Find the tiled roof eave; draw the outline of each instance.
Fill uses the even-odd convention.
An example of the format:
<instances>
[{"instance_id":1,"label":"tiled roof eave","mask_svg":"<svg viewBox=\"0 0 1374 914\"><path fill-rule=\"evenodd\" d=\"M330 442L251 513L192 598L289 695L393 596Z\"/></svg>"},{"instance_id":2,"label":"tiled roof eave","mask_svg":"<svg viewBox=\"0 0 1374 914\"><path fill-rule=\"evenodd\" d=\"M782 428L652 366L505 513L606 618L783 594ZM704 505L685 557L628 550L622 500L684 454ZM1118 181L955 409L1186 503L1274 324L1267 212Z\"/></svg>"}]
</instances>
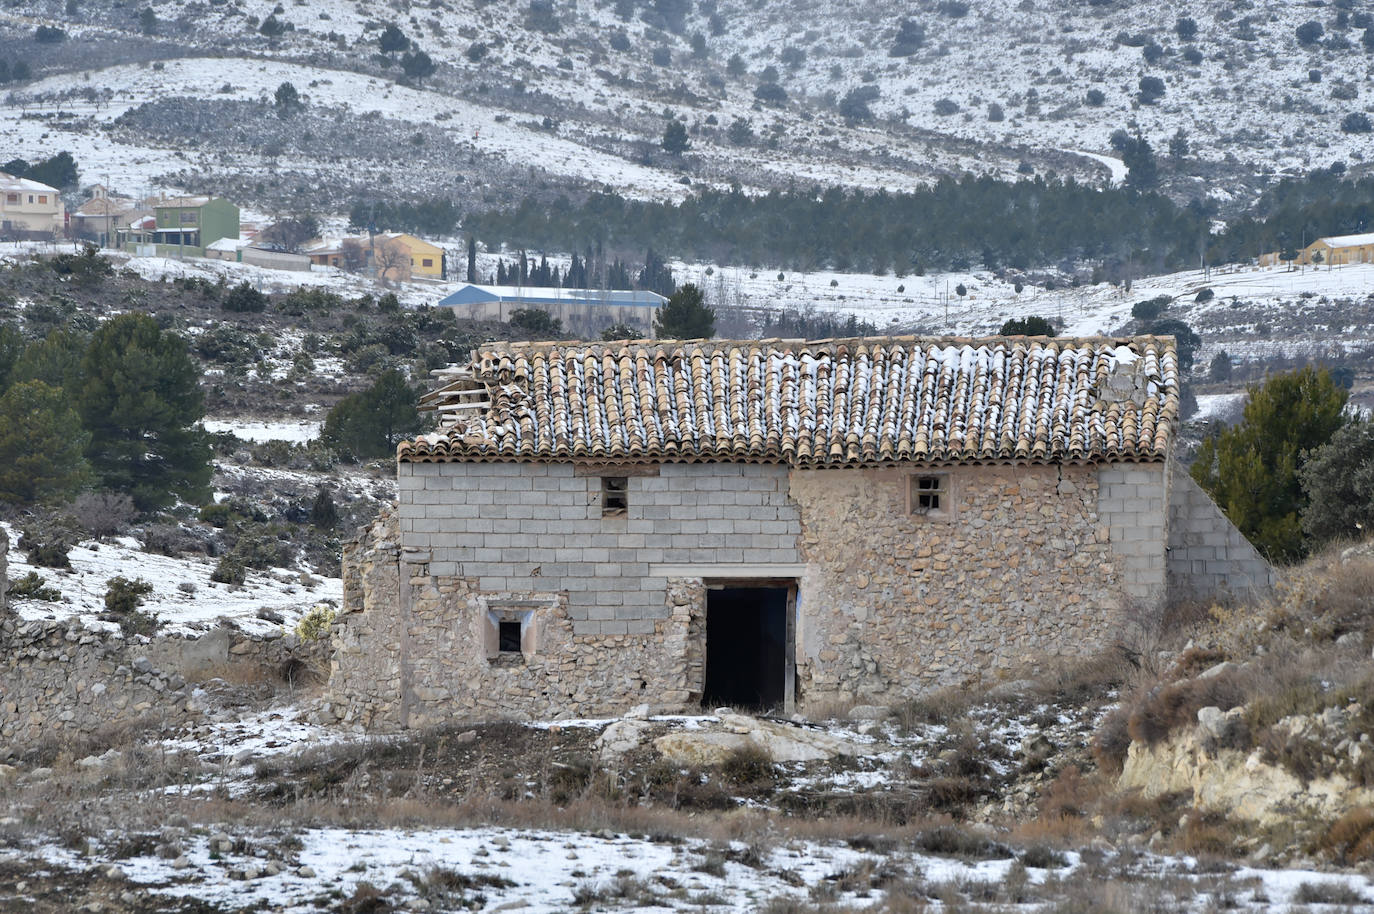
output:
<instances>
[{"instance_id":1,"label":"tiled roof eave","mask_svg":"<svg viewBox=\"0 0 1374 914\"><path fill-rule=\"evenodd\" d=\"M833 461L797 461L775 456L759 455L733 457L709 455L681 455L654 457L553 457L531 454L412 452L398 453L399 463L514 463L519 464L556 463L590 467L649 466L668 464L747 464L787 466L794 469L874 469L904 467L1009 466L1088 466L1118 463L1145 464L1166 462L1167 454L1147 452L1132 453L1035 456L1007 456L949 457L919 460L909 459L839 460Z\"/></svg>"}]
</instances>

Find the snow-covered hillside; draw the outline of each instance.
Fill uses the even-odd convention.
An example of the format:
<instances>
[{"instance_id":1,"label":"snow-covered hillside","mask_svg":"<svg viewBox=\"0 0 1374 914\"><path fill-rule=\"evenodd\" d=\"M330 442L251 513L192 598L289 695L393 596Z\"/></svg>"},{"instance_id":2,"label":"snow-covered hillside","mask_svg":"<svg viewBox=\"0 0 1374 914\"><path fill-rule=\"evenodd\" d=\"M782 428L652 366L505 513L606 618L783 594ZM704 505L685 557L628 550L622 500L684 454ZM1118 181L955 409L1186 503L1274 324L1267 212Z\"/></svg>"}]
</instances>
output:
<instances>
[{"instance_id":1,"label":"snow-covered hillside","mask_svg":"<svg viewBox=\"0 0 1374 914\"><path fill-rule=\"evenodd\" d=\"M1357 167L1368 153L1368 135L1342 131L1342 118L1370 107L1370 65L1358 14L1326 6L1207 2L1079 3L994 0L980 4L855 0L840 2L554 2L492 4L461 0L380 13L374 5L345 0L282 7L265 0L210 6L175 0L157 6L153 34L122 4L29 0L0 14L0 56L29 63L36 78L12 87L0 119L0 148L32 160L70 148L89 182L107 180L129 194L164 186L230 186L272 210L312 202L330 184L382 193L440 195L487 206L532 191L607 186L632 196L670 198L688 193L688 183L763 189L798 182L898 189L965 169L1006 177L1051 171L1104 182L1124 171L1108 140L1115 129L1138 129L1161 153L1179 128L1189 136L1189 156L1165 169L1166 185L1182 197L1247 198L1270 174L1343 161ZM355 149L316 143L309 128L280 145L262 141L274 91L284 81L298 88L309 112L346 124ZM378 39L389 18L437 65L428 78L404 78L398 52L381 55ZM192 100L165 128L119 128L120 117L143 104ZM680 157L658 147L668 117L686 122L692 146ZM787 101L760 103L754 90L775 77ZM37 24L65 29L66 41L39 45L33 38ZM1163 95L1146 104L1139 97L1142 76L1163 80ZM924 36L920 46L895 44L904 17ZM245 129L243 145L210 128L218 117ZM270 39L259 30L269 16L293 29ZM1322 27L1318 41L1300 42L1297 29L1309 21ZM262 102L248 121L232 104ZM861 106L839 104L856 89Z\"/></svg>"}]
</instances>

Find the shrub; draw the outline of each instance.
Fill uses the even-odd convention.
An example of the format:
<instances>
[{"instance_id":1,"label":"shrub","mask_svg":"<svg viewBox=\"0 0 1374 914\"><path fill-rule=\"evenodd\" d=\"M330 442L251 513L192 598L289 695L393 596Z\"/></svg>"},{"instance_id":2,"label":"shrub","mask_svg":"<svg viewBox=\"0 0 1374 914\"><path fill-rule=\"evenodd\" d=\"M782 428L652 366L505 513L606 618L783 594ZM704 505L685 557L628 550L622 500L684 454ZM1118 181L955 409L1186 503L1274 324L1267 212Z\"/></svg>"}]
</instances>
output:
<instances>
[{"instance_id":1,"label":"shrub","mask_svg":"<svg viewBox=\"0 0 1374 914\"><path fill-rule=\"evenodd\" d=\"M489 52L490 48L485 42L477 41L471 44L464 53L469 61L476 63L482 60ZM612 45L614 48L614 35L612 38Z\"/></svg>"},{"instance_id":2,"label":"shrub","mask_svg":"<svg viewBox=\"0 0 1374 914\"><path fill-rule=\"evenodd\" d=\"M1333 823L1316 845L1318 849L1330 855L1340 866L1353 866L1374 859L1374 809L1367 807L1356 807L1345 813Z\"/></svg>"},{"instance_id":3,"label":"shrub","mask_svg":"<svg viewBox=\"0 0 1374 914\"><path fill-rule=\"evenodd\" d=\"M1085 100L1088 105L1094 107L1102 106L1105 102L1106 98L1105 93L1099 89L1093 88L1086 93Z\"/></svg>"},{"instance_id":4,"label":"shrub","mask_svg":"<svg viewBox=\"0 0 1374 914\"><path fill-rule=\"evenodd\" d=\"M1324 33L1324 28L1320 23L1314 20L1310 20L1298 26L1295 30L1295 36L1300 44L1314 44L1321 40Z\"/></svg>"},{"instance_id":5,"label":"shrub","mask_svg":"<svg viewBox=\"0 0 1374 914\"><path fill-rule=\"evenodd\" d=\"M68 513L87 535L100 538L124 533L138 514L132 498L125 494L102 492L80 494L68 507Z\"/></svg>"},{"instance_id":6,"label":"shrub","mask_svg":"<svg viewBox=\"0 0 1374 914\"><path fill-rule=\"evenodd\" d=\"M1140 79L1138 85L1138 100L1143 104L1152 104L1165 95L1166 91L1165 83L1161 78L1153 76L1145 76Z\"/></svg>"},{"instance_id":7,"label":"shrub","mask_svg":"<svg viewBox=\"0 0 1374 914\"><path fill-rule=\"evenodd\" d=\"M899 28L889 55L893 57L906 57L914 55L925 43L925 30L924 26L910 19L903 19L899 24Z\"/></svg>"},{"instance_id":8,"label":"shrub","mask_svg":"<svg viewBox=\"0 0 1374 914\"><path fill-rule=\"evenodd\" d=\"M58 43L67 39L67 34L62 28L39 25L35 31L35 40L41 43Z\"/></svg>"},{"instance_id":9,"label":"shrub","mask_svg":"<svg viewBox=\"0 0 1374 914\"><path fill-rule=\"evenodd\" d=\"M764 749L751 742L733 751L721 764L721 775L737 788L756 788L769 786L775 781L775 770L771 758Z\"/></svg>"},{"instance_id":10,"label":"shrub","mask_svg":"<svg viewBox=\"0 0 1374 914\"><path fill-rule=\"evenodd\" d=\"M1174 731L1197 724L1197 711L1204 707L1213 706L1225 711L1245 703L1246 695L1237 675L1232 673L1223 673L1209 677L1180 680L1149 691L1130 713L1127 729L1132 740L1150 745L1163 741Z\"/></svg>"},{"instance_id":11,"label":"shrub","mask_svg":"<svg viewBox=\"0 0 1374 914\"><path fill-rule=\"evenodd\" d=\"M44 567L69 570L71 566L68 556L69 551L78 542L79 534L73 521L64 515L43 515L23 525L17 545L30 563Z\"/></svg>"},{"instance_id":12,"label":"shrub","mask_svg":"<svg viewBox=\"0 0 1374 914\"><path fill-rule=\"evenodd\" d=\"M1340 128L1344 133L1353 134L1359 134L1370 133L1374 128L1369 117L1362 112L1353 112L1345 116L1340 123Z\"/></svg>"},{"instance_id":13,"label":"shrub","mask_svg":"<svg viewBox=\"0 0 1374 914\"><path fill-rule=\"evenodd\" d=\"M24 576L9 583L8 595L12 599L29 599L50 602L55 602L61 600L61 592L55 588L46 586L45 579L36 573L31 571Z\"/></svg>"},{"instance_id":14,"label":"shrub","mask_svg":"<svg viewBox=\"0 0 1374 914\"><path fill-rule=\"evenodd\" d=\"M1302 882L1294 893L1292 902L1303 905L1364 905L1368 900L1364 895L1343 882L1324 882L1320 883Z\"/></svg>"},{"instance_id":15,"label":"shrub","mask_svg":"<svg viewBox=\"0 0 1374 914\"><path fill-rule=\"evenodd\" d=\"M1307 367L1299 371L1273 376L1262 384L1251 385L1242 422L1204 440L1189 473L1208 492L1241 532L1273 560L1290 561L1302 556L1306 550L1298 515L1308 506L1299 475L1310 454L1328 442L1337 431L1350 422L1345 410L1348 393L1333 382L1328 372Z\"/></svg>"},{"instance_id":16,"label":"shrub","mask_svg":"<svg viewBox=\"0 0 1374 914\"><path fill-rule=\"evenodd\" d=\"M1204 288L1197 293L1194 299L1195 302L1200 304L1210 302L1215 298L1215 294L1213 290L1209 288Z\"/></svg>"},{"instance_id":17,"label":"shrub","mask_svg":"<svg viewBox=\"0 0 1374 914\"><path fill-rule=\"evenodd\" d=\"M153 592L153 586L140 578L132 581L121 576L116 576L108 580L104 601L106 611L115 614L126 614L133 613L142 605L144 597Z\"/></svg>"},{"instance_id":18,"label":"shrub","mask_svg":"<svg viewBox=\"0 0 1374 914\"><path fill-rule=\"evenodd\" d=\"M530 309L517 309L512 312L509 321L511 326L531 335L559 336L564 332L560 320L552 316L549 312L535 308ZM673 121L680 126L680 122Z\"/></svg>"},{"instance_id":19,"label":"shrub","mask_svg":"<svg viewBox=\"0 0 1374 914\"><path fill-rule=\"evenodd\" d=\"M1298 474L1307 502L1301 513L1302 527L1307 536L1317 542L1340 538L1359 538L1374 527L1374 423L1363 421L1353 423L1335 432L1328 443L1310 452L1307 461Z\"/></svg>"},{"instance_id":20,"label":"shrub","mask_svg":"<svg viewBox=\"0 0 1374 914\"><path fill-rule=\"evenodd\" d=\"M959 105L951 99L945 97L936 101L933 109L936 114L942 116L947 116L957 113L961 110Z\"/></svg>"},{"instance_id":21,"label":"shrub","mask_svg":"<svg viewBox=\"0 0 1374 914\"><path fill-rule=\"evenodd\" d=\"M766 105L775 106L780 106L786 103L788 99L788 94L784 88L776 83L769 82L758 86L753 93L755 99Z\"/></svg>"},{"instance_id":22,"label":"shrub","mask_svg":"<svg viewBox=\"0 0 1374 914\"><path fill-rule=\"evenodd\" d=\"M1166 295L1138 302L1132 306L1131 316L1137 320L1152 321L1159 317L1172 301L1172 297Z\"/></svg>"},{"instance_id":23,"label":"shrub","mask_svg":"<svg viewBox=\"0 0 1374 914\"><path fill-rule=\"evenodd\" d=\"M222 302L222 308L227 311L239 313L253 313L265 311L267 302L266 296L251 285L245 280L230 290Z\"/></svg>"},{"instance_id":24,"label":"shrub","mask_svg":"<svg viewBox=\"0 0 1374 914\"><path fill-rule=\"evenodd\" d=\"M1019 319L1011 319L1005 322L998 334L1004 336L1039 336L1052 337L1056 336L1057 332L1052 323L1046 318L1038 316L1030 316Z\"/></svg>"},{"instance_id":25,"label":"shrub","mask_svg":"<svg viewBox=\"0 0 1374 914\"><path fill-rule=\"evenodd\" d=\"M1191 41L1197 36L1198 28L1194 19L1187 17L1180 17L1176 20L1175 27L1175 31L1179 38L1184 41Z\"/></svg>"},{"instance_id":26,"label":"shrub","mask_svg":"<svg viewBox=\"0 0 1374 914\"><path fill-rule=\"evenodd\" d=\"M326 604L318 604L298 620L295 632L301 641L307 642L329 637L331 627L336 618L336 614L333 608Z\"/></svg>"},{"instance_id":27,"label":"shrub","mask_svg":"<svg viewBox=\"0 0 1374 914\"><path fill-rule=\"evenodd\" d=\"M312 504L310 520L312 525L321 529L331 529L338 523L338 512L332 495L328 489L321 488Z\"/></svg>"},{"instance_id":28,"label":"shrub","mask_svg":"<svg viewBox=\"0 0 1374 914\"><path fill-rule=\"evenodd\" d=\"M211 581L234 585L242 585L246 579L246 570L242 561L231 553L222 556L210 576Z\"/></svg>"}]
</instances>

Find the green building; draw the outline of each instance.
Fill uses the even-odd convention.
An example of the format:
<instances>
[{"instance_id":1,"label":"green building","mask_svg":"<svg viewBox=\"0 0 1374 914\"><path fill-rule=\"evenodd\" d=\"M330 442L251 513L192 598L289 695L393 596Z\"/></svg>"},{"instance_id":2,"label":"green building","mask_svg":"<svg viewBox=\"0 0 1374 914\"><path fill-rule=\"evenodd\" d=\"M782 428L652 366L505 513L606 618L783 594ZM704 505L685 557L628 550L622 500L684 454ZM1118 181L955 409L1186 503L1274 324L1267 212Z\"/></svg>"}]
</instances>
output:
<instances>
[{"instance_id":1,"label":"green building","mask_svg":"<svg viewBox=\"0 0 1374 914\"><path fill-rule=\"evenodd\" d=\"M206 246L225 238L237 239L240 234L240 211L237 206L221 198L197 196L165 199L154 204L154 215L132 225L119 233L119 247L144 256L204 256Z\"/></svg>"}]
</instances>

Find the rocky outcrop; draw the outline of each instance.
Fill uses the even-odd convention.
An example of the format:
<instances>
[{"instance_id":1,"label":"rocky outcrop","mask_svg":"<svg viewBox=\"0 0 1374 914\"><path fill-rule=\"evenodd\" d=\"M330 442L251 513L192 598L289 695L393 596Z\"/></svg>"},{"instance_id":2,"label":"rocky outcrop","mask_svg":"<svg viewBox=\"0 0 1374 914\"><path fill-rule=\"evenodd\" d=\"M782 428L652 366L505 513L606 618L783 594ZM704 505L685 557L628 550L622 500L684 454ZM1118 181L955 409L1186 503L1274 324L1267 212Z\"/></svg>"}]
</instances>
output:
<instances>
[{"instance_id":1,"label":"rocky outcrop","mask_svg":"<svg viewBox=\"0 0 1374 914\"><path fill-rule=\"evenodd\" d=\"M843 756L869 755L869 748L837 738L818 730L730 713L719 714L720 728L708 730L682 730L664 735L654 741L654 748L672 762L688 765L716 765L725 761L736 752L746 749L759 749L773 762L803 762L823 760Z\"/></svg>"},{"instance_id":2,"label":"rocky outcrop","mask_svg":"<svg viewBox=\"0 0 1374 914\"><path fill-rule=\"evenodd\" d=\"M1237 723L1235 712L1222 713L1214 707L1199 710L1200 726L1152 746L1137 742L1131 745L1118 785L1122 789L1136 789L1149 798L1171 793L1192 793L1194 806L1264 825L1276 825L1298 817L1333 818L1355 806L1374 804L1374 789L1356 783L1352 772L1369 759L1374 750L1368 734L1346 735L1344 726L1352 715L1345 709L1329 709L1321 715L1285 717L1271 729L1275 735L1319 749L1314 775L1305 780L1260 749L1240 750L1218 747L1218 738L1224 739Z\"/></svg>"}]
</instances>

